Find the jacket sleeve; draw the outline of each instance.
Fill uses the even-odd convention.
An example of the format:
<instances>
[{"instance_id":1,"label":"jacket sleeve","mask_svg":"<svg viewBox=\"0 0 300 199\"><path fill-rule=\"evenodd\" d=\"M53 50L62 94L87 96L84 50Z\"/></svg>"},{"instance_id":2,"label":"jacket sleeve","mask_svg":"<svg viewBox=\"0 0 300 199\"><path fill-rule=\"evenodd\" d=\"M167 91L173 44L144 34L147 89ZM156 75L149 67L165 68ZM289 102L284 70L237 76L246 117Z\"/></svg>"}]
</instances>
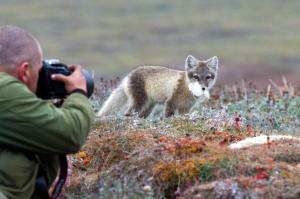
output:
<instances>
[{"instance_id":1,"label":"jacket sleeve","mask_svg":"<svg viewBox=\"0 0 300 199\"><path fill-rule=\"evenodd\" d=\"M22 84L16 80L10 82L4 87L0 87L0 147L9 147L18 150L24 150L37 153L51 154L58 153L64 154L77 152L84 143L88 135L93 118L93 112L88 100L85 96L79 93L73 93L66 99L62 107L58 108L46 101L39 99Z\"/></svg>"}]
</instances>

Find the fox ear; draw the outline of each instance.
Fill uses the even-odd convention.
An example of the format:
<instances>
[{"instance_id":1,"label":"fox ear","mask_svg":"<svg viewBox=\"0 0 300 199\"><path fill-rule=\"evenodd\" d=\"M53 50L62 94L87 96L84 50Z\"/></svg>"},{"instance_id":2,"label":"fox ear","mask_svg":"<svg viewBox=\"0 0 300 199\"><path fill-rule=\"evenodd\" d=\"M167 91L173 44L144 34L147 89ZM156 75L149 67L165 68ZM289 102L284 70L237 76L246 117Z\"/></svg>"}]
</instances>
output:
<instances>
[{"instance_id":1,"label":"fox ear","mask_svg":"<svg viewBox=\"0 0 300 199\"><path fill-rule=\"evenodd\" d=\"M188 55L185 62L185 68L188 69L192 68L196 66L197 66L198 62L198 60L194 57L192 55Z\"/></svg>"},{"instance_id":2,"label":"fox ear","mask_svg":"<svg viewBox=\"0 0 300 199\"><path fill-rule=\"evenodd\" d=\"M219 57L215 56L211 58L206 61L207 62L207 66L215 71L219 70L218 69L218 61L219 63L218 58Z\"/></svg>"}]
</instances>

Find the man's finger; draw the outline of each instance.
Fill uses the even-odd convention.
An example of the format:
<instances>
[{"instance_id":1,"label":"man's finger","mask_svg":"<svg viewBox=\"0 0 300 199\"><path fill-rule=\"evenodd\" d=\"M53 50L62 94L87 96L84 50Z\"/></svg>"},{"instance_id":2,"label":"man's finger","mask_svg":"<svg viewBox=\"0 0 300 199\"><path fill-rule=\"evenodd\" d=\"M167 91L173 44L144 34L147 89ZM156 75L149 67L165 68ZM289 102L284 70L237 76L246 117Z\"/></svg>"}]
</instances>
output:
<instances>
[{"instance_id":1,"label":"man's finger","mask_svg":"<svg viewBox=\"0 0 300 199\"><path fill-rule=\"evenodd\" d=\"M66 82L67 80L67 76L60 74L55 74L51 75L51 78L56 81Z\"/></svg>"},{"instance_id":2,"label":"man's finger","mask_svg":"<svg viewBox=\"0 0 300 199\"><path fill-rule=\"evenodd\" d=\"M77 65L73 64L69 66L69 69L73 71L77 70L81 70L83 68L79 65Z\"/></svg>"}]
</instances>

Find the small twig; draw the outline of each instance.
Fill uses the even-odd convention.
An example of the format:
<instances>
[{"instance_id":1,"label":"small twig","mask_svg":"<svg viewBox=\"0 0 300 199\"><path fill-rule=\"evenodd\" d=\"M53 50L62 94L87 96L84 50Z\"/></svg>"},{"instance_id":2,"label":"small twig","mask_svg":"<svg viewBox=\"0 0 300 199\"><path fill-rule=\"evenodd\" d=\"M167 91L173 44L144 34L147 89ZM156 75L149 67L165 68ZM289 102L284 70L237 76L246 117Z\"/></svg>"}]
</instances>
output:
<instances>
[{"instance_id":1,"label":"small twig","mask_svg":"<svg viewBox=\"0 0 300 199\"><path fill-rule=\"evenodd\" d=\"M288 84L286 79L284 75L282 78L282 79L284 90L288 90Z\"/></svg>"},{"instance_id":2,"label":"small twig","mask_svg":"<svg viewBox=\"0 0 300 199\"><path fill-rule=\"evenodd\" d=\"M271 97L271 87L272 87L270 83L267 88L267 95L266 96L269 101Z\"/></svg>"},{"instance_id":3,"label":"small twig","mask_svg":"<svg viewBox=\"0 0 300 199\"><path fill-rule=\"evenodd\" d=\"M268 135L267 138L267 146L269 150L271 146L271 144L270 137Z\"/></svg>"},{"instance_id":4,"label":"small twig","mask_svg":"<svg viewBox=\"0 0 300 199\"><path fill-rule=\"evenodd\" d=\"M271 79L269 79L269 81L278 91L280 95L280 96L284 96L283 95L281 88Z\"/></svg>"},{"instance_id":5,"label":"small twig","mask_svg":"<svg viewBox=\"0 0 300 199\"><path fill-rule=\"evenodd\" d=\"M295 96L295 91L294 87L290 81L289 88L289 98L291 98Z\"/></svg>"},{"instance_id":6,"label":"small twig","mask_svg":"<svg viewBox=\"0 0 300 199\"><path fill-rule=\"evenodd\" d=\"M239 98L236 85L233 86L233 91L235 96L235 100L238 101Z\"/></svg>"},{"instance_id":7,"label":"small twig","mask_svg":"<svg viewBox=\"0 0 300 199\"><path fill-rule=\"evenodd\" d=\"M282 78L283 85L282 90L283 95L288 94L289 94L289 86L287 81L284 75Z\"/></svg>"},{"instance_id":8,"label":"small twig","mask_svg":"<svg viewBox=\"0 0 300 199\"><path fill-rule=\"evenodd\" d=\"M245 81L246 80L242 79L242 86L244 94L244 98L247 102L248 97L247 94L247 89L245 85Z\"/></svg>"}]
</instances>

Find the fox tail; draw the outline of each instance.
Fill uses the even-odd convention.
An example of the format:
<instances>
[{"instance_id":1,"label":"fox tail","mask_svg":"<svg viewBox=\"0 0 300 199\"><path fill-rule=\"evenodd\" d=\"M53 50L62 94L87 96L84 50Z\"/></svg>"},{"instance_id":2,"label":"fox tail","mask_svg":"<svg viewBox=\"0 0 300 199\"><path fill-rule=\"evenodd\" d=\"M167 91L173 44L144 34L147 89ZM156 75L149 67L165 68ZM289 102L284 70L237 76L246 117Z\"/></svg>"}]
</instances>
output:
<instances>
[{"instance_id":1,"label":"fox tail","mask_svg":"<svg viewBox=\"0 0 300 199\"><path fill-rule=\"evenodd\" d=\"M126 93L125 93L123 84L120 84L112 93L109 97L104 103L102 107L96 115L98 117L102 117L111 115L115 115L119 113L127 102L127 98L128 100Z\"/></svg>"}]
</instances>

